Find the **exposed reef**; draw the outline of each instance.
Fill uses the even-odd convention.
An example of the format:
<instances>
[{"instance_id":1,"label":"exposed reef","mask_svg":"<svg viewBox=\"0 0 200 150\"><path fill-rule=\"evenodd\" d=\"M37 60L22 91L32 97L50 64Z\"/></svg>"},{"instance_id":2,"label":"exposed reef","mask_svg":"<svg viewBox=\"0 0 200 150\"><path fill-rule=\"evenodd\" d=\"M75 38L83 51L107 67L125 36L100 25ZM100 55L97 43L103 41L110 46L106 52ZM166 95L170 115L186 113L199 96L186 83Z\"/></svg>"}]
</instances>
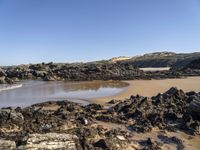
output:
<instances>
[{"instance_id":1,"label":"exposed reef","mask_svg":"<svg viewBox=\"0 0 200 150\"><path fill-rule=\"evenodd\" d=\"M111 101L108 108L98 104L91 104L84 106L72 102L66 101L48 102L37 104L24 108L4 108L0 109L0 149L60 149L79 150L108 149L114 150L119 149L138 149L159 150L168 144L174 144L179 149L184 149L185 145L184 141L177 137L166 135L165 132L175 132L179 131L184 132L189 135L199 135L200 115L200 93L193 92L184 93L183 91L176 88L170 88L167 92L151 97L145 97L137 95L123 101ZM151 137L138 140L134 135L141 133L147 133L151 132L156 128L161 131L157 137L160 141L154 141Z\"/></svg>"},{"instance_id":2,"label":"exposed reef","mask_svg":"<svg viewBox=\"0 0 200 150\"><path fill-rule=\"evenodd\" d=\"M12 83L17 82L23 80L31 80L38 79L46 81L61 81L66 80L64 81L74 80L78 81L97 80L123 80L146 79L153 79L174 78L178 78L188 76L196 76L200 75L200 69L198 68L199 64L199 61L194 61L195 65L191 65L192 61L188 66L184 67L175 68L175 67L167 71L150 71L144 72L136 67L134 63L128 60L123 61L119 61L115 62L106 61L86 63L82 63L60 64L50 63L44 64L46 63L39 64L25 65L5 67L0 68L0 84L5 83Z\"/></svg>"}]
</instances>

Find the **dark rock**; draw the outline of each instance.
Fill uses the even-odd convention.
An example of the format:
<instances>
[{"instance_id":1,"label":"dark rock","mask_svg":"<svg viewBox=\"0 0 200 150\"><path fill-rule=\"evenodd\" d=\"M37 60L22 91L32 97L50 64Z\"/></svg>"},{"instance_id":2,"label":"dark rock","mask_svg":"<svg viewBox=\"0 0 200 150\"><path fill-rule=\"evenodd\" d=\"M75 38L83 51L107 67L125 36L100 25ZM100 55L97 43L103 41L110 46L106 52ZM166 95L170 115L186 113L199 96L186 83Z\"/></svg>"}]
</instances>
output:
<instances>
[{"instance_id":1,"label":"dark rock","mask_svg":"<svg viewBox=\"0 0 200 150\"><path fill-rule=\"evenodd\" d=\"M80 120L81 124L86 125L90 124L89 123L88 119L87 119L84 117L79 117L78 120Z\"/></svg>"},{"instance_id":2,"label":"dark rock","mask_svg":"<svg viewBox=\"0 0 200 150\"><path fill-rule=\"evenodd\" d=\"M183 124L181 128L185 130L191 134L193 135L198 134L199 134L199 132L200 122L197 120L193 119L191 115L189 113L185 113L183 116Z\"/></svg>"},{"instance_id":3,"label":"dark rock","mask_svg":"<svg viewBox=\"0 0 200 150\"><path fill-rule=\"evenodd\" d=\"M7 76L6 72L1 68L0 69L0 77L4 77Z\"/></svg>"},{"instance_id":4,"label":"dark rock","mask_svg":"<svg viewBox=\"0 0 200 150\"><path fill-rule=\"evenodd\" d=\"M14 82L13 80L7 77L5 79L6 83L11 84L15 83Z\"/></svg>"},{"instance_id":5,"label":"dark rock","mask_svg":"<svg viewBox=\"0 0 200 150\"><path fill-rule=\"evenodd\" d=\"M46 75L43 77L44 82L45 81L56 81L56 78L54 76Z\"/></svg>"},{"instance_id":6,"label":"dark rock","mask_svg":"<svg viewBox=\"0 0 200 150\"><path fill-rule=\"evenodd\" d=\"M45 124L41 126L41 130L45 132L50 132L50 130L52 127L52 125L46 124Z\"/></svg>"},{"instance_id":7,"label":"dark rock","mask_svg":"<svg viewBox=\"0 0 200 150\"><path fill-rule=\"evenodd\" d=\"M200 121L200 96L195 96L195 98L194 96L192 101L191 99L191 102L188 108L188 114L189 112L192 116L194 118Z\"/></svg>"},{"instance_id":8,"label":"dark rock","mask_svg":"<svg viewBox=\"0 0 200 150\"><path fill-rule=\"evenodd\" d=\"M36 69L33 73L34 76L43 78L44 77L48 74L46 71L36 71Z\"/></svg>"},{"instance_id":9,"label":"dark rock","mask_svg":"<svg viewBox=\"0 0 200 150\"><path fill-rule=\"evenodd\" d=\"M90 104L86 106L85 105L85 109L88 111L97 110L102 110L103 108L103 106L99 104Z\"/></svg>"},{"instance_id":10,"label":"dark rock","mask_svg":"<svg viewBox=\"0 0 200 150\"><path fill-rule=\"evenodd\" d=\"M186 95L191 96L197 95L196 94L196 92L192 91L191 92L187 92Z\"/></svg>"},{"instance_id":11,"label":"dark rock","mask_svg":"<svg viewBox=\"0 0 200 150\"><path fill-rule=\"evenodd\" d=\"M161 145L163 145L157 142L152 142L152 141L149 137L148 139L140 142L140 143L143 147L142 150L161 150Z\"/></svg>"},{"instance_id":12,"label":"dark rock","mask_svg":"<svg viewBox=\"0 0 200 150\"><path fill-rule=\"evenodd\" d=\"M22 125L24 121L24 116L21 114L23 113L17 112L13 109L12 108L8 108L6 109L1 109L0 112L0 123L3 124L7 124L9 122L13 123L11 124Z\"/></svg>"},{"instance_id":13,"label":"dark rock","mask_svg":"<svg viewBox=\"0 0 200 150\"><path fill-rule=\"evenodd\" d=\"M108 142L103 139L99 140L98 142L94 143L94 147L96 147L104 149L104 150L109 149L109 144L107 143Z\"/></svg>"},{"instance_id":14,"label":"dark rock","mask_svg":"<svg viewBox=\"0 0 200 150\"><path fill-rule=\"evenodd\" d=\"M87 138L83 137L80 139L80 144L82 149L85 150L95 150L92 144L91 144Z\"/></svg>"},{"instance_id":15,"label":"dark rock","mask_svg":"<svg viewBox=\"0 0 200 150\"><path fill-rule=\"evenodd\" d=\"M119 102L120 102L120 100L116 100L114 99L110 101L109 100L108 104L115 104Z\"/></svg>"},{"instance_id":16,"label":"dark rock","mask_svg":"<svg viewBox=\"0 0 200 150\"><path fill-rule=\"evenodd\" d=\"M197 59L196 59L190 62L185 68L198 69L200 69L200 58L199 58Z\"/></svg>"},{"instance_id":17,"label":"dark rock","mask_svg":"<svg viewBox=\"0 0 200 150\"><path fill-rule=\"evenodd\" d=\"M100 105L96 104L92 104L85 106L67 101L53 101L37 104L24 108L2 108L0 111L0 137L6 140L16 141L16 146L23 149L30 148L38 148L38 146L43 146L42 141L50 146L58 146L59 142L63 147L67 143L73 143L77 149L127 149L127 145L133 140L131 131L141 132L145 133L151 131L153 127L175 131L180 128L187 133L194 134L198 133L199 129L199 115L198 102L200 94L195 92L185 93L181 90L173 88L164 93L161 93L156 96L149 98L137 95L138 96L132 96L124 101L119 102L107 109ZM179 149L183 148L183 142L175 137L167 137L163 135L159 137L164 143L171 143L176 144ZM161 145L149 139L144 141L144 145L142 145L144 149L160 149ZM102 125L107 122L114 123L119 123L116 125L126 127L129 129L124 131L121 128L111 129ZM58 108L54 110L44 108L52 106L57 106ZM77 138L69 140L71 136L76 136ZM64 138L57 137L59 135Z\"/></svg>"},{"instance_id":18,"label":"dark rock","mask_svg":"<svg viewBox=\"0 0 200 150\"><path fill-rule=\"evenodd\" d=\"M162 135L158 135L158 138L165 143L170 144L176 144L177 146L177 150L183 150L185 147L182 140L177 138L178 137L170 137Z\"/></svg>"}]
</instances>

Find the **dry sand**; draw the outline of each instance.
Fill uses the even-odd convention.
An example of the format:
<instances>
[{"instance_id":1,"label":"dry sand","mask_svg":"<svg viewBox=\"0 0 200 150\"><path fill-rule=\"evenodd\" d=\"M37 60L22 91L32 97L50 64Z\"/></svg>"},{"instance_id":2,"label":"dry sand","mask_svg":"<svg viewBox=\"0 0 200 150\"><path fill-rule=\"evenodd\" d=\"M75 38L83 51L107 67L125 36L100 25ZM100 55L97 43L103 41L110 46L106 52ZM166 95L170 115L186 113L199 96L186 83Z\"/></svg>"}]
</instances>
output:
<instances>
[{"instance_id":1,"label":"dry sand","mask_svg":"<svg viewBox=\"0 0 200 150\"><path fill-rule=\"evenodd\" d=\"M199 150L200 148L200 135L193 136L191 135L187 135L187 134L183 132L178 130L175 132L170 132L158 129L159 128L153 128L153 130L149 132L143 133L139 133L133 132L132 131L133 135L132 141L136 143L136 145L133 143L130 144L130 150L134 150L134 148L132 146L139 148L138 142L142 140L147 140L145 139L151 138L152 141L157 141L165 144L162 146L162 150L174 150L181 149L181 144L175 145L177 144L170 143L166 143L160 139L159 139L158 135L162 135L169 138L172 137L176 137L179 139L181 139L186 150ZM127 128L127 126L123 124L109 123L108 122L96 121L97 124L102 126L110 130L113 129L119 129L123 131L129 131ZM127 150L129 150L128 148Z\"/></svg>"},{"instance_id":2,"label":"dry sand","mask_svg":"<svg viewBox=\"0 0 200 150\"><path fill-rule=\"evenodd\" d=\"M159 92L162 93L168 90L169 88L174 87L181 89L186 92L194 90L194 91L199 92L200 92L200 77L187 77L189 78L180 79L176 79L154 80L143 80L125 81L129 83L129 85L124 91L116 95L107 97L101 98L96 99L95 102L101 104L105 105L106 103L107 102L113 99L117 99L122 100L131 96L129 95L134 95L139 94L141 95L150 97L155 95L159 93ZM136 143L138 143L138 141L150 138L154 141L156 141L164 143L161 139L158 138L158 135L163 135L167 137L176 137L182 140L183 141L184 149L193 150L199 150L200 148L200 137L199 135L195 136L188 135L185 133L180 131L172 132L162 131L158 129L147 133L134 133L134 138L133 138ZM162 147L163 150L174 150L181 149L181 144L176 145L171 143L165 143ZM98 124L103 126L106 128L119 128L126 131L128 129L122 125L119 125L107 123L98 122ZM139 148L139 144L131 144L129 149L133 149L134 150L133 145L135 149Z\"/></svg>"},{"instance_id":3,"label":"dry sand","mask_svg":"<svg viewBox=\"0 0 200 150\"><path fill-rule=\"evenodd\" d=\"M173 79L155 80L138 80L124 81L129 83L129 86L126 88L120 93L116 95L107 97L99 98L98 98L94 100L95 103L104 104L113 99L122 100L128 98L132 95L136 95L138 94L140 95L149 97L157 95L159 92L162 93L166 91L170 88L172 87L176 87L179 89L181 89L186 92L191 91L193 91L200 92L200 77L189 77L187 78L177 79Z\"/></svg>"}]
</instances>

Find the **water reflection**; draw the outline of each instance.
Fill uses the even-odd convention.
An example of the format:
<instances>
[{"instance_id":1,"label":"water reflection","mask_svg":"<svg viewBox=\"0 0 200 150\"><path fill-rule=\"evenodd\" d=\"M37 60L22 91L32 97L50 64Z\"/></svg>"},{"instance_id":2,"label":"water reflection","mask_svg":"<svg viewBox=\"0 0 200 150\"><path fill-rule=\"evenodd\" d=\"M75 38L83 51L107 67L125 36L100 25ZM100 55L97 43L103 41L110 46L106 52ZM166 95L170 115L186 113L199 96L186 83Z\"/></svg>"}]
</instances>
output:
<instances>
[{"instance_id":1,"label":"water reflection","mask_svg":"<svg viewBox=\"0 0 200 150\"><path fill-rule=\"evenodd\" d=\"M0 94L0 107L15 106L27 106L32 104L50 100L62 100L67 99L78 102L85 103L85 102L94 98L109 96L114 95L122 91L128 84L124 82L114 81L99 81L77 82L52 82L32 81L26 81L21 88L9 90L7 91L1 91Z\"/></svg>"},{"instance_id":2,"label":"water reflection","mask_svg":"<svg viewBox=\"0 0 200 150\"><path fill-rule=\"evenodd\" d=\"M64 90L69 91L85 90L99 90L101 88L122 88L128 86L128 83L124 82L116 81L88 81L86 82L69 82L66 84L62 84L61 82L61 85L63 85Z\"/></svg>"}]
</instances>

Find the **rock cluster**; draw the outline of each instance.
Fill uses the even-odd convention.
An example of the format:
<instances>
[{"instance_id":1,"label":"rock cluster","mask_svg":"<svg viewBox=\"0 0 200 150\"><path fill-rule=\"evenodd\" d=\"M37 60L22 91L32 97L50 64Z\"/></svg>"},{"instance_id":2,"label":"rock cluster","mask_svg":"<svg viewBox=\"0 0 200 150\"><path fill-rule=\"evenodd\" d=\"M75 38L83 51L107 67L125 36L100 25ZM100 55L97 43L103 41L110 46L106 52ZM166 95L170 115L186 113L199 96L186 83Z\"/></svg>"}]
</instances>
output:
<instances>
[{"instance_id":1,"label":"rock cluster","mask_svg":"<svg viewBox=\"0 0 200 150\"><path fill-rule=\"evenodd\" d=\"M132 96L128 99L124 101L112 101L111 105L108 109L98 104L91 104L84 106L71 102L66 101L48 102L37 104L24 108L2 108L0 111L0 149L43 149L44 147L47 149L57 149L82 150L109 149L113 150L122 149L128 149L130 145L134 142L134 133L138 132L141 133L149 132L155 127L165 130L175 131L178 130L182 130L190 134L199 134L200 108L200 93L191 92L185 93L181 90L175 88L171 88L165 93L149 98L137 95L138 96ZM140 142L141 149L161 149L162 144L156 143L149 139L146 141ZM164 136L158 137L165 142L170 142L183 147L181 141L175 137L168 138ZM110 123L126 127L126 130L119 129L108 129L99 123L109 124Z\"/></svg>"},{"instance_id":2,"label":"rock cluster","mask_svg":"<svg viewBox=\"0 0 200 150\"><path fill-rule=\"evenodd\" d=\"M189 63L186 67L186 68L195 69L200 69L200 58L198 59L196 59Z\"/></svg>"},{"instance_id":3,"label":"rock cluster","mask_svg":"<svg viewBox=\"0 0 200 150\"><path fill-rule=\"evenodd\" d=\"M5 70L1 68L0 69L0 84L11 83L13 83L11 79L8 77L7 78L6 70Z\"/></svg>"},{"instance_id":4,"label":"rock cluster","mask_svg":"<svg viewBox=\"0 0 200 150\"><path fill-rule=\"evenodd\" d=\"M191 68L187 69L174 68L168 71L152 71L144 72L140 70L135 66L134 62L128 61L119 61L115 62L104 61L100 62L82 63L62 64L46 63L39 64L25 65L15 66L0 68L0 84L5 83L11 83L16 82L21 80L34 79L41 79L45 81L66 80L77 80L81 81L92 80L120 80L141 79L149 79L172 78L179 78L183 76L187 76L200 75L200 69L195 69Z\"/></svg>"},{"instance_id":5,"label":"rock cluster","mask_svg":"<svg viewBox=\"0 0 200 150\"><path fill-rule=\"evenodd\" d=\"M188 64L184 66L180 67L176 68L178 67L175 67L171 68L170 72L173 72L179 75L184 76L199 76L200 74L200 58L199 58L197 59L196 59L192 61Z\"/></svg>"},{"instance_id":6,"label":"rock cluster","mask_svg":"<svg viewBox=\"0 0 200 150\"><path fill-rule=\"evenodd\" d=\"M93 118L88 109L95 111L104 111L103 107L99 105L92 104L87 106L81 106L81 105L66 101L59 102L50 102L39 104L34 105L23 109L19 108L2 108L0 112L0 143L3 143L0 148L19 149L67 149L71 150L78 149L76 150L83 149L110 149L110 148L115 149L126 148L129 142L128 138L129 134L128 133L116 130L109 130L105 129L101 126L95 124L95 118ZM57 105L59 108L55 110L45 110L46 106L52 106Z\"/></svg>"},{"instance_id":7,"label":"rock cluster","mask_svg":"<svg viewBox=\"0 0 200 150\"><path fill-rule=\"evenodd\" d=\"M83 63L61 64L56 64L52 63L44 64L46 63L31 65L25 65L8 67L3 69L0 69L0 83L9 83L21 80L30 79L41 79L46 81L63 80L107 80L111 79L115 80L122 79L134 79L139 77L142 73L142 71L141 71L132 64L124 62L95 62L91 63Z\"/></svg>"},{"instance_id":8,"label":"rock cluster","mask_svg":"<svg viewBox=\"0 0 200 150\"><path fill-rule=\"evenodd\" d=\"M121 122L131 122L129 128L137 132L145 132L150 131L154 127L159 127L160 129L169 128L173 128L175 127L180 129L184 129L193 134L199 133L200 117L199 118L200 112L200 93L190 92L185 94L183 91L176 88L172 88L163 94L159 94L151 98L143 97L138 95L136 96L131 96L130 99L124 101L119 103L112 107L110 111L116 113Z\"/></svg>"}]
</instances>

